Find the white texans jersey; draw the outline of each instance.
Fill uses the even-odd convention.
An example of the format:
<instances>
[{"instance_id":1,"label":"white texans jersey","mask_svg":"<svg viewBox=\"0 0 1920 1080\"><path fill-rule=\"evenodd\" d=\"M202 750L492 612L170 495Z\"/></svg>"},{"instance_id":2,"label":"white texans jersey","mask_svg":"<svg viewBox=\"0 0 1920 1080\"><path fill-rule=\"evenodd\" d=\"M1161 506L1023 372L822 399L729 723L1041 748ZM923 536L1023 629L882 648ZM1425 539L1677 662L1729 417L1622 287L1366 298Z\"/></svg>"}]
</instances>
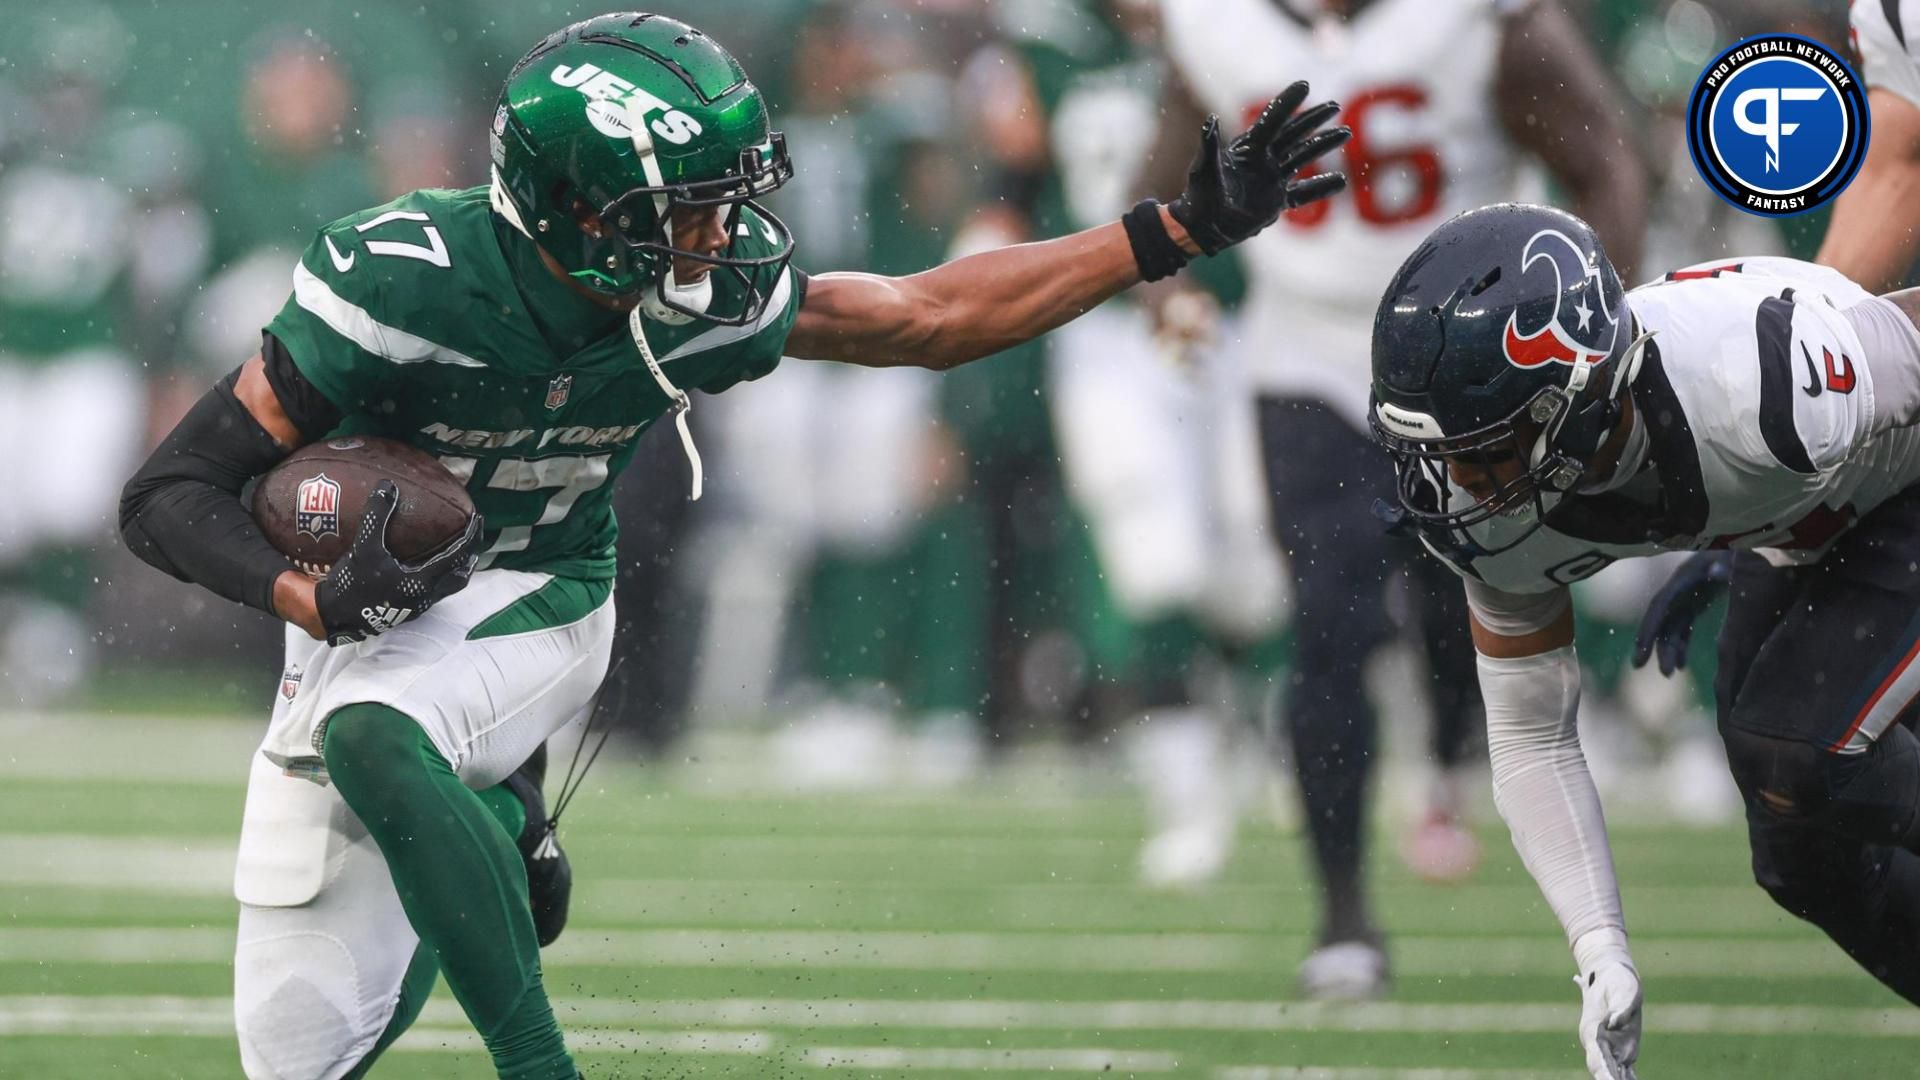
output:
<instances>
[{"instance_id":1,"label":"white texans jersey","mask_svg":"<svg viewBox=\"0 0 1920 1080\"><path fill-rule=\"evenodd\" d=\"M1515 199L1522 158L1501 128L1493 90L1505 18L1532 0L1374 0L1345 20L1323 11L1319 0L1161 0L1164 35L1173 64L1202 107L1220 117L1225 132L1242 131L1271 98L1299 78L1311 81L1311 101L1338 100L1354 138L1325 162L1348 174L1348 189L1330 199L1296 210L1240 247L1250 276L1246 356L1258 390L1325 399L1364 431L1372 319L1382 291L1407 255L1438 225L1461 211Z\"/></svg>"},{"instance_id":2,"label":"white texans jersey","mask_svg":"<svg viewBox=\"0 0 1920 1080\"><path fill-rule=\"evenodd\" d=\"M1777 564L1816 561L1840 534L1890 496L1920 480L1920 428L1912 427L1914 374L1893 368L1893 358L1878 358L1884 384L1876 395L1873 364L1846 309L1874 298L1836 271L1796 260L1769 257L1706 263L1629 292L1628 303L1651 342L1630 392L1647 436L1643 472L1614 492L1566 499L1547 512L1545 525L1509 549L1488 555L1428 545L1461 572L1506 593L1540 593L1585 578L1617 559L1668 550L1755 549ZM1483 548L1499 548L1503 530L1525 527L1520 521L1498 518L1468 531ZM1897 363L1913 364L1911 329L1902 324L1906 350ZM1455 506L1471 498L1455 489Z\"/></svg>"},{"instance_id":3,"label":"white texans jersey","mask_svg":"<svg viewBox=\"0 0 1920 1080\"><path fill-rule=\"evenodd\" d=\"M1860 74L1869 87L1887 90L1920 108L1920 52L1915 52L1920 36L1920 0L1855 0L1851 6L1851 34L1854 51L1861 64Z\"/></svg>"}]
</instances>

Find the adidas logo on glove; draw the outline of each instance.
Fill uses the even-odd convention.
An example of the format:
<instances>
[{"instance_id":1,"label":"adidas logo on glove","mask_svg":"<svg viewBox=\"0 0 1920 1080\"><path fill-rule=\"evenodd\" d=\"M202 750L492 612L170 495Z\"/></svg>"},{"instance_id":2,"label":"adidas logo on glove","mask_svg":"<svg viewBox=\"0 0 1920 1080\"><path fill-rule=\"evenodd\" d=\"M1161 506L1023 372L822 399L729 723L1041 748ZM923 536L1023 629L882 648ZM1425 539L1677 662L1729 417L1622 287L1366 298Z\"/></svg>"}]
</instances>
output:
<instances>
[{"instance_id":1,"label":"adidas logo on glove","mask_svg":"<svg viewBox=\"0 0 1920 1080\"><path fill-rule=\"evenodd\" d=\"M369 628L375 633L384 633L407 620L413 613L413 608L396 608L390 605L381 605L377 607L364 607L360 613Z\"/></svg>"}]
</instances>

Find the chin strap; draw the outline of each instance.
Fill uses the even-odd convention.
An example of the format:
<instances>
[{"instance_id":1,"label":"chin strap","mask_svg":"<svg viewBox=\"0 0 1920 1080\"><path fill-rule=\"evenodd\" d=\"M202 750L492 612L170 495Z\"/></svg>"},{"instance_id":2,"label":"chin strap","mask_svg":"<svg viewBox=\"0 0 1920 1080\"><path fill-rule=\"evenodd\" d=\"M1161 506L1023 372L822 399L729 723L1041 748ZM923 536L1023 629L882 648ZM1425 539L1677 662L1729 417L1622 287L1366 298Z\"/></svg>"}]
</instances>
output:
<instances>
[{"instance_id":1,"label":"chin strap","mask_svg":"<svg viewBox=\"0 0 1920 1080\"><path fill-rule=\"evenodd\" d=\"M629 329L646 366L657 385L670 401L679 438L692 470L691 499L697 501L702 497L704 476L702 461L690 431L687 418L690 408L690 400L687 394L671 382L656 358L646 336L644 325L643 307L637 305L629 314Z\"/></svg>"},{"instance_id":2,"label":"chin strap","mask_svg":"<svg viewBox=\"0 0 1920 1080\"><path fill-rule=\"evenodd\" d=\"M532 236L524 222L517 207L507 193L497 168L492 168L490 172L489 199L492 209L502 217L514 229L531 240Z\"/></svg>"},{"instance_id":3,"label":"chin strap","mask_svg":"<svg viewBox=\"0 0 1920 1080\"><path fill-rule=\"evenodd\" d=\"M1552 444L1578 400L1579 394L1587 389L1597 365L1583 357L1575 361L1563 391L1564 404L1557 419L1543 428L1530 449L1529 467L1537 467L1550 454ZM1644 359L1646 347L1656 332L1648 330L1638 333L1613 369L1606 393L1606 400L1616 402L1637 377ZM1580 478L1578 472L1564 476L1564 485L1555 485L1561 490L1571 490ZM1544 421L1549 418L1536 412L1535 419Z\"/></svg>"},{"instance_id":4,"label":"chin strap","mask_svg":"<svg viewBox=\"0 0 1920 1080\"><path fill-rule=\"evenodd\" d=\"M1626 386L1630 386L1636 379L1643 363L1646 347L1655 335L1657 331L1645 330L1638 334L1632 341L1623 357L1623 362L1617 366L1609 393L1611 398L1617 398Z\"/></svg>"},{"instance_id":5,"label":"chin strap","mask_svg":"<svg viewBox=\"0 0 1920 1080\"><path fill-rule=\"evenodd\" d=\"M689 311L703 312L710 306L713 295L711 274L703 275L690 285L684 286L679 284L670 263L667 271L652 288L643 288L641 306L647 317L667 325L677 326L689 324L695 318ZM671 306L668 302L669 297L678 307Z\"/></svg>"}]
</instances>

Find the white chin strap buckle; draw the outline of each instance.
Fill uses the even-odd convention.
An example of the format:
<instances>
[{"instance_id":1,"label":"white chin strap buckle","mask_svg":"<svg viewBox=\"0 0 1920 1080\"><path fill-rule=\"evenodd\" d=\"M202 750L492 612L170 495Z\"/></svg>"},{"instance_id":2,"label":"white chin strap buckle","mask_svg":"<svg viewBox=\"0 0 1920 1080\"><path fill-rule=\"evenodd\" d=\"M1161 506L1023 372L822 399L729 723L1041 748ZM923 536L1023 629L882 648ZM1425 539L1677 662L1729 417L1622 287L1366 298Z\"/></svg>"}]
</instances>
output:
<instances>
[{"instance_id":1,"label":"white chin strap buckle","mask_svg":"<svg viewBox=\"0 0 1920 1080\"><path fill-rule=\"evenodd\" d=\"M647 317L666 325L685 325L694 318L686 311L705 312L714 296L710 273L700 276L693 284L680 286L670 268L656 289L643 289L641 307ZM684 310L678 310L667 303L669 299Z\"/></svg>"}]
</instances>

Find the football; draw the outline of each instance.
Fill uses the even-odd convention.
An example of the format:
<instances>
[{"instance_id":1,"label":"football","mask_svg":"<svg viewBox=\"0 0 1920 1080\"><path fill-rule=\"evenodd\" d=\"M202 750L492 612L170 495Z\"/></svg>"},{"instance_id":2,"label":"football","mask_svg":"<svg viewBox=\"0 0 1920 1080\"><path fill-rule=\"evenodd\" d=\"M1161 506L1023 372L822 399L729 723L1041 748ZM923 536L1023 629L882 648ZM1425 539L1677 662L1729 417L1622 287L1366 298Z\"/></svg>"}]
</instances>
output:
<instances>
[{"instance_id":1,"label":"football","mask_svg":"<svg viewBox=\"0 0 1920 1080\"><path fill-rule=\"evenodd\" d=\"M393 481L398 490L398 502L386 534L390 550L403 561L419 560L461 533L475 508L461 481L424 451L393 440L361 436L344 436L312 444L294 452L258 481L252 497L252 514L270 543L305 572L319 576L348 549L361 524L367 498L382 479Z\"/></svg>"}]
</instances>

